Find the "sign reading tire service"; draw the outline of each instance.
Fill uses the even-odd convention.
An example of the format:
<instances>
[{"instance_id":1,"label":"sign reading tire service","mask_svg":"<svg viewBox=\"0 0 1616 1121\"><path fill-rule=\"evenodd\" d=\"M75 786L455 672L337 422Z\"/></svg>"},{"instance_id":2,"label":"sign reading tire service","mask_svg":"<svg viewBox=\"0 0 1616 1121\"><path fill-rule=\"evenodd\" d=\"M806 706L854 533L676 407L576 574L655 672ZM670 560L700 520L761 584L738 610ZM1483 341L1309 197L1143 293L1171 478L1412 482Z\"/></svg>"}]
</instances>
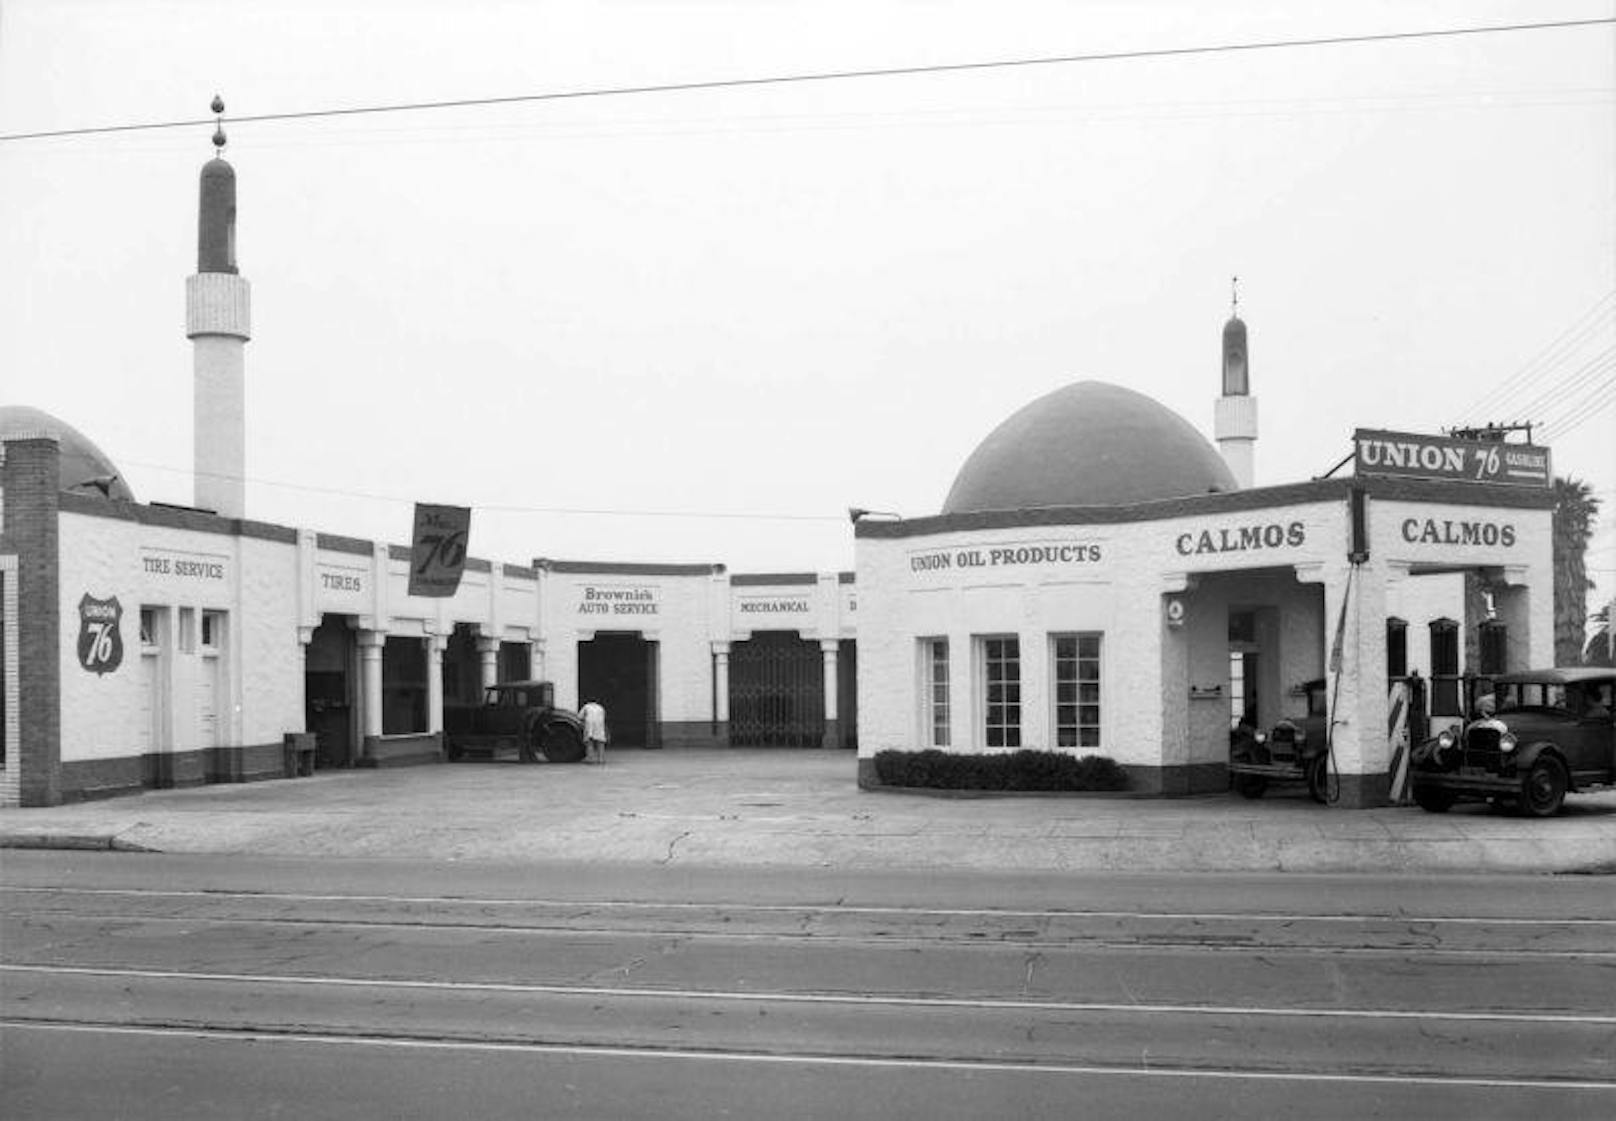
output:
<instances>
[{"instance_id":1,"label":"sign reading tire service","mask_svg":"<svg viewBox=\"0 0 1616 1121\"><path fill-rule=\"evenodd\" d=\"M1478 482L1503 485L1548 488L1552 479L1549 449L1529 444L1476 440L1360 429L1355 432L1355 472L1359 477L1382 476Z\"/></svg>"}]
</instances>

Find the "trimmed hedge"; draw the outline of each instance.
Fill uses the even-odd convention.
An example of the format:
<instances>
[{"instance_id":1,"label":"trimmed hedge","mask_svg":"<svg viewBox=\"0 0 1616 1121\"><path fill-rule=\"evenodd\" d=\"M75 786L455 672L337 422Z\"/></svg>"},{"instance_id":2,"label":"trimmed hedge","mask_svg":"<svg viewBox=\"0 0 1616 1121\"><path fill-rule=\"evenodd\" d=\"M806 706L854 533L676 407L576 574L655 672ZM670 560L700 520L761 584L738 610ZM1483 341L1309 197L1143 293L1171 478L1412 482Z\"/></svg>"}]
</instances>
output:
<instances>
[{"instance_id":1,"label":"trimmed hedge","mask_svg":"<svg viewBox=\"0 0 1616 1121\"><path fill-rule=\"evenodd\" d=\"M930 748L919 752L890 750L878 752L874 760L876 772L883 786L989 791L1122 791L1128 786L1126 771L1110 757L1087 755L1078 757L1060 752L1028 749L999 754L959 754Z\"/></svg>"}]
</instances>

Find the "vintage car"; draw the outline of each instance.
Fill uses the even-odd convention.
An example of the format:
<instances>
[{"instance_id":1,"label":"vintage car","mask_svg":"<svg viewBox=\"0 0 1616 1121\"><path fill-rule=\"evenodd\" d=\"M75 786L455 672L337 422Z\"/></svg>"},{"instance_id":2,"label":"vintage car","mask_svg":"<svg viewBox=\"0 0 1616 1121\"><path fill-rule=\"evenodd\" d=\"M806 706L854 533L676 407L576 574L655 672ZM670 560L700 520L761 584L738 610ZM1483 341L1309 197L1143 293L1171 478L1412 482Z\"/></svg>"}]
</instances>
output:
<instances>
[{"instance_id":1,"label":"vintage car","mask_svg":"<svg viewBox=\"0 0 1616 1121\"><path fill-rule=\"evenodd\" d=\"M1490 680L1491 692L1473 701L1470 720L1419 745L1412 757L1412 797L1425 810L1441 814L1462 798L1512 804L1530 816L1548 817L1558 812L1567 794L1616 783L1616 725L1612 716L1616 669L1575 666L1504 674Z\"/></svg>"},{"instance_id":2,"label":"vintage car","mask_svg":"<svg viewBox=\"0 0 1616 1121\"><path fill-rule=\"evenodd\" d=\"M569 763L582 761L585 753L581 721L576 713L555 706L553 682L528 680L500 683L487 687L482 705L444 706L444 740L447 757L451 762L471 757L493 759L512 750L523 763L536 762L540 754L549 762Z\"/></svg>"},{"instance_id":3,"label":"vintage car","mask_svg":"<svg viewBox=\"0 0 1616 1121\"><path fill-rule=\"evenodd\" d=\"M1328 723L1325 679L1314 679L1298 687L1305 698L1305 714L1279 721L1266 733L1245 724L1236 727L1231 737L1230 772L1235 790L1246 798L1260 798L1272 782L1305 783L1312 799L1322 804L1328 799Z\"/></svg>"}]
</instances>

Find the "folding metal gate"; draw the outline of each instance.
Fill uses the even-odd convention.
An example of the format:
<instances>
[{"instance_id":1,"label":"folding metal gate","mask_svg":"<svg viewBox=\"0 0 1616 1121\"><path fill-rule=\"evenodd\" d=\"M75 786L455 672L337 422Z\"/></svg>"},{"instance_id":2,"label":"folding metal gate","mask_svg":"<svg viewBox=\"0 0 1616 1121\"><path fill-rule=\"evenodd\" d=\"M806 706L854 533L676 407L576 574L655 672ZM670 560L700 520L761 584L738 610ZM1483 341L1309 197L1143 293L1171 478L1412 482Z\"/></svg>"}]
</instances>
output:
<instances>
[{"instance_id":1,"label":"folding metal gate","mask_svg":"<svg viewBox=\"0 0 1616 1121\"><path fill-rule=\"evenodd\" d=\"M732 645L730 660L730 743L739 746L778 746L819 747L825 728L823 658L817 642L801 640L794 632L764 632Z\"/></svg>"}]
</instances>

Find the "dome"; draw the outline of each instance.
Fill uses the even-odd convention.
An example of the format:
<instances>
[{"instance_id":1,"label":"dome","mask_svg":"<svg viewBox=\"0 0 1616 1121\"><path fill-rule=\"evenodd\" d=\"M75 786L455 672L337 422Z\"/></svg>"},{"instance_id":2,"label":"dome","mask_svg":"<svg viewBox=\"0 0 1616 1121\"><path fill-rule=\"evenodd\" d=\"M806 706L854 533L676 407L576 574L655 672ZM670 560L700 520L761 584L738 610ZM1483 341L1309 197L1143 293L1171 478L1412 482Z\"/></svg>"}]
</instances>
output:
<instances>
[{"instance_id":1,"label":"dome","mask_svg":"<svg viewBox=\"0 0 1616 1121\"><path fill-rule=\"evenodd\" d=\"M969 457L958 474L944 504L943 514L1056 506L1114 506L1239 489L1234 476L1212 444L1181 416L1141 393L1104 382L1084 381L1067 385L1026 405L994 429Z\"/></svg>"},{"instance_id":2,"label":"dome","mask_svg":"<svg viewBox=\"0 0 1616 1121\"><path fill-rule=\"evenodd\" d=\"M55 436L60 447L60 482L63 490L94 496L103 494L100 485L106 484L106 497L134 502L134 495L116 467L94 443L70 425L41 410L26 406L0 406L0 440L47 434Z\"/></svg>"}]
</instances>

